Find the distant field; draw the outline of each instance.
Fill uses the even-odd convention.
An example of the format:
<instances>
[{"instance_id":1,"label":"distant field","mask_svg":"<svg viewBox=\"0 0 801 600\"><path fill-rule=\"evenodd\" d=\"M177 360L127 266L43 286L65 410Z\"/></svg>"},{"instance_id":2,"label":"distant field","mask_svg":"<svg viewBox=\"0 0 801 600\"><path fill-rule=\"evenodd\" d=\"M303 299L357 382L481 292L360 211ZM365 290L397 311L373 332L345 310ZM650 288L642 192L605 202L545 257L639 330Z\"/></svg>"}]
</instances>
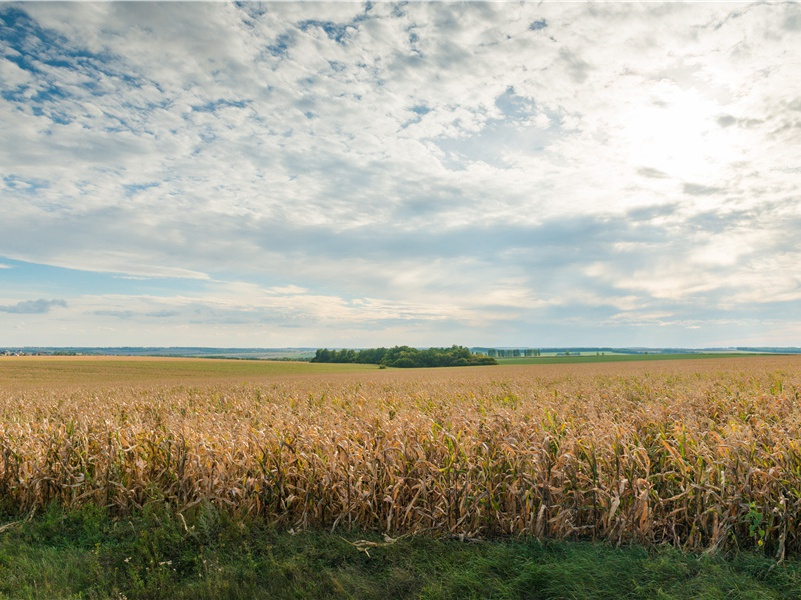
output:
<instances>
[{"instance_id":1,"label":"distant field","mask_svg":"<svg viewBox=\"0 0 801 600\"><path fill-rule=\"evenodd\" d=\"M0 386L31 387L69 386L86 384L108 386L119 384L157 384L200 383L221 379L249 381L280 376L349 373L377 370L377 365L324 363L311 363L303 361L242 360L199 358L100 356L46 356L6 357L0 356ZM568 357L554 356L498 359L499 365L548 365L714 358L743 358L743 355L732 354L608 355L592 355ZM484 369L489 367L474 367Z\"/></svg>"},{"instance_id":2,"label":"distant field","mask_svg":"<svg viewBox=\"0 0 801 600\"><path fill-rule=\"evenodd\" d=\"M118 384L188 384L208 382L212 380L233 380L250 381L279 376L347 373L378 369L373 365L327 364L313 364L306 362L212 359L135 357L100 356L96 357L56 356L37 356L33 357L0 357L0 387L47 387L67 385L81 385L112 386Z\"/></svg>"},{"instance_id":3,"label":"distant field","mask_svg":"<svg viewBox=\"0 0 801 600\"><path fill-rule=\"evenodd\" d=\"M608 353L598 355L587 353L579 355L567 356L548 355L537 357L527 357L497 358L498 364L548 364L626 362L645 361L714 359L753 356L765 356L758 354L734 353L716 353L636 354Z\"/></svg>"}]
</instances>

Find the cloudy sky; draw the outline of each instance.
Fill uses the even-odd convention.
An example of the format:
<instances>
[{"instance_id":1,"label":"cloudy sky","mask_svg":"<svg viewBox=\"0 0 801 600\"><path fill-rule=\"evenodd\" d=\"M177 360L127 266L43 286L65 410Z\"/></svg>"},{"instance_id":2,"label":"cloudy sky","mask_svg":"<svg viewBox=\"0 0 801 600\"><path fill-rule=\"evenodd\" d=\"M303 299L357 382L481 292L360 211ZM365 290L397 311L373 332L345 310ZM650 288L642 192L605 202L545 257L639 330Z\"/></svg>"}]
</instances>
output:
<instances>
[{"instance_id":1,"label":"cloudy sky","mask_svg":"<svg viewBox=\"0 0 801 600\"><path fill-rule=\"evenodd\" d=\"M698 3L238 3L4 3L0 7L0 346L47 345L353 346L392 345L655 346L801 345L801 6L796 4Z\"/></svg>"}]
</instances>

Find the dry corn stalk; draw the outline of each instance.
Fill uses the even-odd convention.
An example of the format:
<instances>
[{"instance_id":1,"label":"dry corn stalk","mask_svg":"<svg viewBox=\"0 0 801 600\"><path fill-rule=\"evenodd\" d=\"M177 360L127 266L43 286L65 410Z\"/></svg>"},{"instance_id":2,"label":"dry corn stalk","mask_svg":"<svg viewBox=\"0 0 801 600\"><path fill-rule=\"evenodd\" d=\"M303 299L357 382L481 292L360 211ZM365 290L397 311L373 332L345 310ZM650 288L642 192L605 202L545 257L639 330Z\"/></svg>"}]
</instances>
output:
<instances>
[{"instance_id":1,"label":"dry corn stalk","mask_svg":"<svg viewBox=\"0 0 801 600\"><path fill-rule=\"evenodd\" d=\"M500 534L668 543L692 549L717 548L731 544L764 546L780 556L801 549L798 527L801 516L801 363L795 358L539 367L370 372L344 376L279 378L256 383L186 387L144 386L31 391L0 390L0 496L4 509L23 513L56 502L68 507L95 503L122 515L151 502L166 502L180 514L206 502L234 514L257 516L289 527L366 528L398 535L430 530L470 538Z\"/></svg>"}]
</instances>

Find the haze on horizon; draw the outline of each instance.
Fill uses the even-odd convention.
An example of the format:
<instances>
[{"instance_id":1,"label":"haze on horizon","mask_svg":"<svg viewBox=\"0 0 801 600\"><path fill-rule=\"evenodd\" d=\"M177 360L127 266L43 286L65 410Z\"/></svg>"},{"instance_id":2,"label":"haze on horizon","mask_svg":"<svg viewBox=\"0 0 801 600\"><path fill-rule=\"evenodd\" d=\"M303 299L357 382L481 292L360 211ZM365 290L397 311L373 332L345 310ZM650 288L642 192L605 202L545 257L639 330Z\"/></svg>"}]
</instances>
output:
<instances>
[{"instance_id":1,"label":"haze on horizon","mask_svg":"<svg viewBox=\"0 0 801 600\"><path fill-rule=\"evenodd\" d=\"M376 3L2 2L0 11L0 346L370 347L399 345L672 347L801 346L801 200L799 196L801 120L801 6L793 3Z\"/></svg>"}]
</instances>

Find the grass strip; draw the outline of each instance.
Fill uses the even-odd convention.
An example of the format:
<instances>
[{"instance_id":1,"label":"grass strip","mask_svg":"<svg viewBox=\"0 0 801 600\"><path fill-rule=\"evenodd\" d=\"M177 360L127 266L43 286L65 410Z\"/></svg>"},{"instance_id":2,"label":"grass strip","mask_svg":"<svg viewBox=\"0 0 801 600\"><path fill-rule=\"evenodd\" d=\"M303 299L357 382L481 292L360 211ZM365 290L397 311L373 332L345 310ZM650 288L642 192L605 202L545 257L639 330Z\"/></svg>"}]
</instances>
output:
<instances>
[{"instance_id":1,"label":"grass strip","mask_svg":"<svg viewBox=\"0 0 801 600\"><path fill-rule=\"evenodd\" d=\"M66 512L54 505L33 519L5 518L0 521L0 598L217 598L529 598L533 599L572 598L801 598L801 562L794 556L780 564L763 555L747 552L713 556L699 556L664 547L648 551L640 547L620 547L587 542L543 542L521 539L470 542L421 536L388 541L376 534L309 531L295 533L279 531L265 523L234 521L210 505L200 506L185 517L152 506L129 518L112 519L101 509L92 507Z\"/></svg>"}]
</instances>

